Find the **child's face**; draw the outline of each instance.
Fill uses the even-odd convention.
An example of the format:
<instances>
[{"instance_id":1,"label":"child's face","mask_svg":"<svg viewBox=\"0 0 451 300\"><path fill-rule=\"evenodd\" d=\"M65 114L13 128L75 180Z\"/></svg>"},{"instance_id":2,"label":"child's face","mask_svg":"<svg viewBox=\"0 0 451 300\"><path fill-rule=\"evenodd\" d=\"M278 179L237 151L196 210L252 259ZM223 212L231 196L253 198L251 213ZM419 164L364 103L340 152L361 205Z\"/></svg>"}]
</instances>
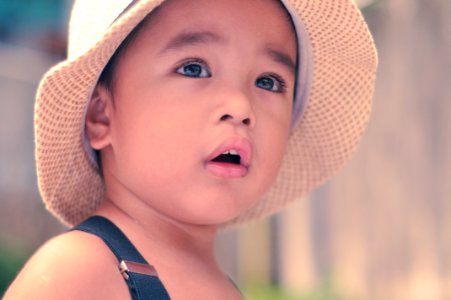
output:
<instances>
[{"instance_id":1,"label":"child's face","mask_svg":"<svg viewBox=\"0 0 451 300\"><path fill-rule=\"evenodd\" d=\"M140 32L117 65L109 125L110 146L103 156L105 177L113 178L106 184L112 184L166 216L184 222L199 224L218 224L236 217L257 200L269 188L277 173L289 135L295 78L296 42L287 16L276 0L229 0L225 1L207 0L169 0ZM225 151L238 152L241 158L239 163L213 162L215 157Z\"/></svg>"}]
</instances>

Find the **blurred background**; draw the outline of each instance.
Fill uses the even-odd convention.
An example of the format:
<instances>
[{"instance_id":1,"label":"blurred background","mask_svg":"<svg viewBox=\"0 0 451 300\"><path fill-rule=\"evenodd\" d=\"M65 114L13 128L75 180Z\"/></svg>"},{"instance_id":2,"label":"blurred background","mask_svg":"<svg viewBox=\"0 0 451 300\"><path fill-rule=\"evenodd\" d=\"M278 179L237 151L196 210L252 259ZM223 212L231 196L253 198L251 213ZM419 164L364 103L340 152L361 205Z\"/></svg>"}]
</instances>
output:
<instances>
[{"instance_id":1,"label":"blurred background","mask_svg":"<svg viewBox=\"0 0 451 300\"><path fill-rule=\"evenodd\" d=\"M365 138L350 164L331 181L306 198L299 201L271 219L244 228L221 233L217 243L217 255L223 267L244 291L248 299L371 299L430 300L451 299L451 119L448 115L451 110L451 0L360 0L359 4L374 36L380 60L373 113ZM31 253L48 238L65 230L44 208L37 191L33 152L33 113L34 95L41 76L49 67L64 58L68 15L72 0L0 0L0 296Z\"/></svg>"}]
</instances>

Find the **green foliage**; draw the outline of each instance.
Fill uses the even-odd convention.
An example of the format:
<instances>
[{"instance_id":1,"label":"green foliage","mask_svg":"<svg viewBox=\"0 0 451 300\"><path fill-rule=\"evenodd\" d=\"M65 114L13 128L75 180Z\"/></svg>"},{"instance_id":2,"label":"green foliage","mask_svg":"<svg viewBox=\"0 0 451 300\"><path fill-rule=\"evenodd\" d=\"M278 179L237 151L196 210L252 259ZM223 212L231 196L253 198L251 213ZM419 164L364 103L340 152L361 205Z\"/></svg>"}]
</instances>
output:
<instances>
[{"instance_id":1,"label":"green foliage","mask_svg":"<svg viewBox=\"0 0 451 300\"><path fill-rule=\"evenodd\" d=\"M281 288L274 286L257 285L253 285L249 287L244 290L244 295L246 300L351 300L340 295L335 290L333 286L330 281L324 281L317 289L297 295L293 295L283 291Z\"/></svg>"},{"instance_id":2,"label":"green foliage","mask_svg":"<svg viewBox=\"0 0 451 300\"><path fill-rule=\"evenodd\" d=\"M3 295L9 285L15 277L20 269L24 264L29 254L24 250L17 247L10 246L6 246L5 243L0 242L0 297Z\"/></svg>"},{"instance_id":3,"label":"green foliage","mask_svg":"<svg viewBox=\"0 0 451 300\"><path fill-rule=\"evenodd\" d=\"M295 299L278 288L273 286L262 286L254 285L244 291L244 295L246 300L295 300Z\"/></svg>"}]
</instances>

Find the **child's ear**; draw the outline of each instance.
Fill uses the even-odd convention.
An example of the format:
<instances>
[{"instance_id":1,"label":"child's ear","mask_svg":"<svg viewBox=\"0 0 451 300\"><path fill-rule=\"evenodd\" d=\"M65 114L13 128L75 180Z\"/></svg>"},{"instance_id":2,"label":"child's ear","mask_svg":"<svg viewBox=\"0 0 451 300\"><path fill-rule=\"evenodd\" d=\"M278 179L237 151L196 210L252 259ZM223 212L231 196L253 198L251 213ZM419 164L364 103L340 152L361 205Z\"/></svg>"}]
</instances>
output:
<instances>
[{"instance_id":1,"label":"child's ear","mask_svg":"<svg viewBox=\"0 0 451 300\"><path fill-rule=\"evenodd\" d=\"M110 144L110 120L112 111L112 96L110 91L106 88L99 84L97 84L88 105L85 128L90 144L93 149L100 150L104 148Z\"/></svg>"}]
</instances>

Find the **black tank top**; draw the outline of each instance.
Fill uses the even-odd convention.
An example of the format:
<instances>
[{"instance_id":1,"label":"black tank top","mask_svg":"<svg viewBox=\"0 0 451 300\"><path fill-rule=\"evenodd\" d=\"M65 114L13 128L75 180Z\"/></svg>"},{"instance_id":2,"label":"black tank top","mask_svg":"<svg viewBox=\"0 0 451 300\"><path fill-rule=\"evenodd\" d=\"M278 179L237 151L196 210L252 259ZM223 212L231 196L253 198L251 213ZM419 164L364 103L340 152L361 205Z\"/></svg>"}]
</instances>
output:
<instances>
[{"instance_id":1,"label":"black tank top","mask_svg":"<svg viewBox=\"0 0 451 300\"><path fill-rule=\"evenodd\" d=\"M149 265L126 236L116 225L106 218L98 216L94 216L89 218L71 230L78 230L93 234L101 238L114 254L119 262L118 267L128 287L133 300L144 300L148 299L157 300L169 300L170 298L165 288L159 278L153 266Z\"/></svg>"}]
</instances>

